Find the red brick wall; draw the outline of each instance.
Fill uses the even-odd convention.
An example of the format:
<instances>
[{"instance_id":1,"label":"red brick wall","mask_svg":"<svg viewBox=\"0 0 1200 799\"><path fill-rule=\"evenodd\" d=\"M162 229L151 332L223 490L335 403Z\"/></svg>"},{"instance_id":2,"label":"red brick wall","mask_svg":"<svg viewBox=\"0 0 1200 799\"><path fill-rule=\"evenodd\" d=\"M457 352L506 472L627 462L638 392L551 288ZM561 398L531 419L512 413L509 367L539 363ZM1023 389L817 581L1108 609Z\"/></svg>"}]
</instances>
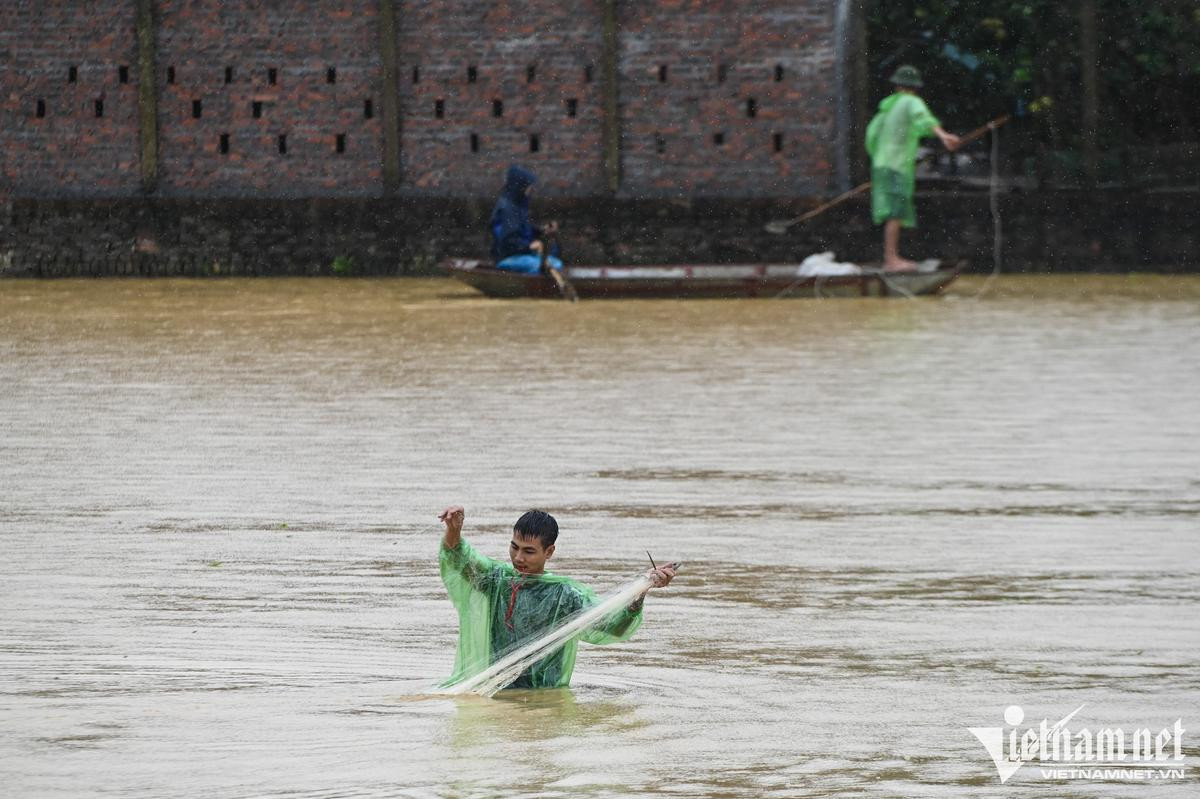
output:
<instances>
[{"instance_id":1,"label":"red brick wall","mask_svg":"<svg viewBox=\"0 0 1200 799\"><path fill-rule=\"evenodd\" d=\"M160 157L158 193L167 197L375 196L381 193L383 144L378 0L235 2L216 0L155 0ZM833 189L835 153L834 0L658 0L652 3L618 2L622 197L808 195ZM402 192L418 196L491 196L509 162L521 162L541 174L544 195L603 195L603 1L397 0ZM11 195L133 196L139 192L135 0L77 2L0 2L0 47L7 68L0 72L0 165ZM102 95L105 116L95 119L93 102ZM118 84L119 65L129 66L129 83ZM78 65L78 82L65 82L70 64ZM46 103L46 118L35 118L36 100ZM279 136L286 136L287 154L279 153ZM344 136L344 153L336 153L337 136Z\"/></svg>"},{"instance_id":2,"label":"red brick wall","mask_svg":"<svg viewBox=\"0 0 1200 799\"><path fill-rule=\"evenodd\" d=\"M530 3L487 0L460 0L456 2L404 2L400 11L400 86L403 121L402 151L405 184L422 192L442 194L492 194L500 187L504 169L512 162L521 162L540 174L543 192L558 194L594 194L603 190L601 129L602 111L601 55L602 5L600 0ZM576 99L576 117L567 116L567 100ZM444 100L444 119L435 117L437 100ZM494 116L493 101L500 100L502 117ZM591 82L584 81L586 66L593 65ZM538 153L531 152L531 135L538 138ZM478 152L471 151L471 134L478 138ZM469 82L468 69L475 66L476 82ZM419 80L413 83L413 69L419 70ZM534 74L531 82L527 71L532 65Z\"/></svg>"},{"instance_id":3,"label":"red brick wall","mask_svg":"<svg viewBox=\"0 0 1200 799\"><path fill-rule=\"evenodd\" d=\"M651 3L622 3L620 65L623 143L623 187L629 194L654 196L674 194L783 196L818 192L832 186L835 154L833 2L769 0L661 0ZM754 117L748 115L748 102L754 101Z\"/></svg>"},{"instance_id":4,"label":"red brick wall","mask_svg":"<svg viewBox=\"0 0 1200 799\"><path fill-rule=\"evenodd\" d=\"M135 193L139 184L136 45L134 35L134 0L104 2L104 13L98 13L86 2L22 2L0 1L0 197L6 194L90 196ZM128 83L120 83L120 66L127 66ZM96 117L96 101L102 102L102 117ZM70 68L75 67L75 82L69 81ZM39 100L45 116L37 117Z\"/></svg>"},{"instance_id":5,"label":"red brick wall","mask_svg":"<svg viewBox=\"0 0 1200 799\"><path fill-rule=\"evenodd\" d=\"M264 3L224 2L220 0L156 0L161 193L168 196L294 196L367 195L379 193L382 179L382 134L379 97L380 54L376 0L272 0ZM372 99L374 118L365 118L365 100ZM344 135L344 153L336 153L337 135ZM228 153L221 153L221 134L228 134ZM279 136L286 136L286 155L279 152ZM200 118L193 118L193 102L201 102ZM254 118L255 103L261 103L261 117ZM276 70L276 84L269 83L270 69ZM334 83L328 83L328 69L335 69ZM174 69L175 83L168 83L168 70ZM226 83L226 68L232 68L232 82Z\"/></svg>"}]
</instances>

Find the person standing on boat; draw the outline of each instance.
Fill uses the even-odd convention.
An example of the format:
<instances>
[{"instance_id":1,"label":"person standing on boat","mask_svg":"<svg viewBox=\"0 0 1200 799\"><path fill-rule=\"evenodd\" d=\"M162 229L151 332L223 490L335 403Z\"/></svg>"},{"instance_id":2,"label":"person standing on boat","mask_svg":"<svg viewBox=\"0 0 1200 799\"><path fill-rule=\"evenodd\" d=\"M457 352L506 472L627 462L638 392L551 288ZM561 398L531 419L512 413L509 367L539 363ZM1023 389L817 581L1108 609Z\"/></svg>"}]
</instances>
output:
<instances>
[{"instance_id":1,"label":"person standing on boat","mask_svg":"<svg viewBox=\"0 0 1200 799\"><path fill-rule=\"evenodd\" d=\"M546 245L543 239L544 235L557 232L557 222L549 222L544 230L532 225L529 214L530 195L537 180L533 172L515 164L508 167L504 187L491 215L490 226L492 237L492 255L498 269L537 274L541 269L541 256ZM547 264L552 268L562 270L562 264L556 243L548 253Z\"/></svg>"},{"instance_id":2,"label":"person standing on boat","mask_svg":"<svg viewBox=\"0 0 1200 799\"><path fill-rule=\"evenodd\" d=\"M897 90L881 102L878 111L867 127L865 145L871 157L872 213L874 224L884 224L884 269L891 271L909 271L915 269L915 263L899 256L899 240L901 228L915 227L915 212L913 202L915 183L915 155L920 139L935 134L951 153L959 146L959 137L942 129L939 122L916 92L923 84L919 71L909 64L898 67L890 80Z\"/></svg>"}]
</instances>

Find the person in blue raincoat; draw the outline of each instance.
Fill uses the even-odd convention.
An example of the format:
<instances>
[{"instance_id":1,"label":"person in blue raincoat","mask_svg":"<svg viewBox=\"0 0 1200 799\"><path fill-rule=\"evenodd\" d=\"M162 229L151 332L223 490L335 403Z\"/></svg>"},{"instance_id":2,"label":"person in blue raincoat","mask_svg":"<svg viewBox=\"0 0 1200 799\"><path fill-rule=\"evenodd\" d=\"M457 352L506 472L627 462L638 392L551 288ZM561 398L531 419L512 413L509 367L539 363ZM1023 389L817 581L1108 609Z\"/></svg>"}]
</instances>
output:
<instances>
[{"instance_id":1,"label":"person in blue raincoat","mask_svg":"<svg viewBox=\"0 0 1200 799\"><path fill-rule=\"evenodd\" d=\"M530 194L536 182L536 175L531 171L515 164L508 167L504 187L491 215L490 226L492 237L492 256L498 268L517 272L536 273L541 270L541 255L546 245L543 239L544 235L557 232L557 223L550 221L543 230L531 224L529 214ZM562 265L556 244L548 255L547 262L550 267L561 270Z\"/></svg>"}]
</instances>

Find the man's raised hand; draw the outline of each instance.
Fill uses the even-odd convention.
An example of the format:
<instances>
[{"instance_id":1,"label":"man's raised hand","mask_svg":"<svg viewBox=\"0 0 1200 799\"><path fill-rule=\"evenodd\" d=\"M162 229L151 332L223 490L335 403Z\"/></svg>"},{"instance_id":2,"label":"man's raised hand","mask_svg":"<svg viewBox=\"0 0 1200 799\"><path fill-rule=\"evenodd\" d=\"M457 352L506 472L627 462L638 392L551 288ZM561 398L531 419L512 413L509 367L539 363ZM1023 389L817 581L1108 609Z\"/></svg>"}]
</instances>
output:
<instances>
[{"instance_id":1,"label":"man's raised hand","mask_svg":"<svg viewBox=\"0 0 1200 799\"><path fill-rule=\"evenodd\" d=\"M648 571L646 575L652 579L654 588L665 588L676 575L676 564L668 564Z\"/></svg>"},{"instance_id":2,"label":"man's raised hand","mask_svg":"<svg viewBox=\"0 0 1200 799\"><path fill-rule=\"evenodd\" d=\"M458 545L465 516L465 509L461 506L449 506L442 511L437 518L445 524L444 544L452 550Z\"/></svg>"}]
</instances>

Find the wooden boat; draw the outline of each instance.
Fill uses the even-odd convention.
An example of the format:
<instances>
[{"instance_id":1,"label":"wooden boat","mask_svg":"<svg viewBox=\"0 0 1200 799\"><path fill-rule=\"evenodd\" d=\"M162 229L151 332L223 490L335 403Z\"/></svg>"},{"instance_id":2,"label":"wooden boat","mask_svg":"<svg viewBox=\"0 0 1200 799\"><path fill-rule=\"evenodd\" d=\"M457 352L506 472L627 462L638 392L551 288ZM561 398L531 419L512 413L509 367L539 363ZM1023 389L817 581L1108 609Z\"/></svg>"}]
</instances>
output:
<instances>
[{"instance_id":1,"label":"wooden boat","mask_svg":"<svg viewBox=\"0 0 1200 799\"><path fill-rule=\"evenodd\" d=\"M748 297L769 298L796 297L911 297L939 293L960 274L965 264L960 262L950 266L937 265L933 268L914 272L884 272L877 268L863 267L862 274L800 277L800 264L712 264L633 266L566 266L565 273L581 298L732 298ZM544 275L520 273L496 269L489 260L449 258L440 265L452 276L491 297L514 298L518 297L559 298L559 292L554 282Z\"/></svg>"}]
</instances>

